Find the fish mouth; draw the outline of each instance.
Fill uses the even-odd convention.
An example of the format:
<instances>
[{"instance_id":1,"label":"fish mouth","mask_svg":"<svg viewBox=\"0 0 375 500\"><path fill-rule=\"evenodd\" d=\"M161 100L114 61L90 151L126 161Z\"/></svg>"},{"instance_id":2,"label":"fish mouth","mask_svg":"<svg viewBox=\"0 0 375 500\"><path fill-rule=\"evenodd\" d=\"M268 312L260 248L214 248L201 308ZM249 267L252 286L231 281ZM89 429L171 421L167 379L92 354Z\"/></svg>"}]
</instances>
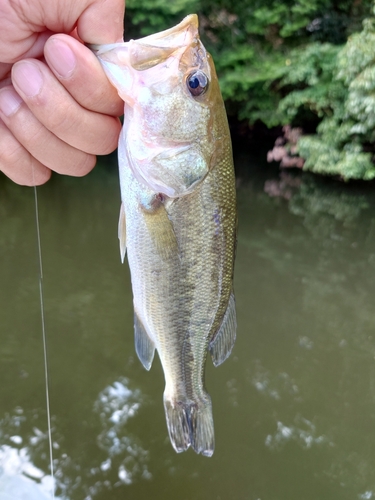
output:
<instances>
[{"instance_id":1,"label":"fish mouth","mask_svg":"<svg viewBox=\"0 0 375 500\"><path fill-rule=\"evenodd\" d=\"M198 15L192 14L183 19L178 25L158 33L153 34L137 40L131 40L129 43L129 58L131 66L138 71L142 71L153 67L168 59L172 55L180 58L188 46L190 46L198 37Z\"/></svg>"},{"instance_id":2,"label":"fish mouth","mask_svg":"<svg viewBox=\"0 0 375 500\"><path fill-rule=\"evenodd\" d=\"M173 27L165 30L139 39L121 43L100 45L89 45L89 47L97 56L105 61L121 64L121 62L126 62L137 71L143 71L153 67L168 59L172 54L177 57L181 57L186 48L199 38L198 29L199 23L197 14L190 14L183 19L180 23ZM121 47L122 51L122 56L118 55L114 61L113 50Z\"/></svg>"}]
</instances>

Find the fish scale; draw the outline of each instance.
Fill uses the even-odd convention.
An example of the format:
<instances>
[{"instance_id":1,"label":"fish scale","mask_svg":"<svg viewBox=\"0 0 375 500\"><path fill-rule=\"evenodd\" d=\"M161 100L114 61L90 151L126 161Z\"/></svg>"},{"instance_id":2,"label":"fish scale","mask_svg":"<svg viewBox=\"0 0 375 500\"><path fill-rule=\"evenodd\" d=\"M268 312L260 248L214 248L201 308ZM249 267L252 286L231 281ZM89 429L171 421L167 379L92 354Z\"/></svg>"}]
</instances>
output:
<instances>
[{"instance_id":1,"label":"fish scale","mask_svg":"<svg viewBox=\"0 0 375 500\"><path fill-rule=\"evenodd\" d=\"M174 28L139 40L127 43L95 47L96 52L108 76L125 102L125 120L119 143L119 163L122 210L119 226L122 256L126 247L132 282L135 316L135 340L137 353L146 369L150 369L155 349L159 354L165 377L164 405L171 443L178 453L191 447L206 456L211 456L214 450L214 432L211 399L204 387L204 369L208 350L216 367L231 353L236 333L236 319L233 288L233 270L236 241L236 219L235 182L230 137L225 110L212 60L199 40L197 15L190 15ZM191 92L188 85L189 74L206 75L195 79ZM200 94L195 88L200 81L209 82ZM137 100L137 84L147 88Z\"/></svg>"}]
</instances>

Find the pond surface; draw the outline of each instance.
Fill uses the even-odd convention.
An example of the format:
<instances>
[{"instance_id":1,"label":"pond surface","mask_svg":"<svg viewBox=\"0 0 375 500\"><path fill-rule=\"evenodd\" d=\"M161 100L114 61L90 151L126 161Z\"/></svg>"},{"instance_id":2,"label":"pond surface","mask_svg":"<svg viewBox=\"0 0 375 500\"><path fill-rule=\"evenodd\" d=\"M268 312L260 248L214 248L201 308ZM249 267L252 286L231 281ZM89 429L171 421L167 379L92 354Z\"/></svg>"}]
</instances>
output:
<instances>
[{"instance_id":1,"label":"pond surface","mask_svg":"<svg viewBox=\"0 0 375 500\"><path fill-rule=\"evenodd\" d=\"M172 499L187 500L350 500L375 498L375 185L350 185L306 175L283 173L248 156L237 155L238 182L239 236L235 278L238 318L238 337L232 356L218 369L207 363L206 384L213 400L216 440L215 455L210 459L188 452L177 456L169 442L162 403L163 375L158 359L149 373L144 370L134 353L132 300L128 268L120 263L117 236L119 192L115 159L83 179L57 177L38 190L44 273L44 289L56 497L66 500ZM47 426L33 189L16 186L2 176L0 190L0 499L46 499L51 488Z\"/></svg>"}]
</instances>

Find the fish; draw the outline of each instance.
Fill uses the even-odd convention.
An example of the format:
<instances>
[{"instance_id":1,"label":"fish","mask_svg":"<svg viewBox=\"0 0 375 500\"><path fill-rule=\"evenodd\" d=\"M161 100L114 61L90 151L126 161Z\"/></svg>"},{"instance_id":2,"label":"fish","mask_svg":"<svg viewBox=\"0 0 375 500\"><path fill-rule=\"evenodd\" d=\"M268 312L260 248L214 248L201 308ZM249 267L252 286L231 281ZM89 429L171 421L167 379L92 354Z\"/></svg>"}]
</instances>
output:
<instances>
[{"instance_id":1,"label":"fish","mask_svg":"<svg viewBox=\"0 0 375 500\"><path fill-rule=\"evenodd\" d=\"M118 154L121 200L119 227L120 253L123 262L126 254L130 269L133 295L135 348L138 356L146 370L150 370L156 349L162 365L165 381L163 400L170 440L176 452L186 451L190 446L198 454L212 456L215 445L212 403L204 383L205 364L208 351L215 366L221 365L231 353L236 337L236 315L233 281L237 228L235 178L230 135L226 113L213 61L200 40L197 15L191 14L174 27L139 39L115 44L91 46L108 77L124 101L124 121L119 140Z\"/></svg>"}]
</instances>

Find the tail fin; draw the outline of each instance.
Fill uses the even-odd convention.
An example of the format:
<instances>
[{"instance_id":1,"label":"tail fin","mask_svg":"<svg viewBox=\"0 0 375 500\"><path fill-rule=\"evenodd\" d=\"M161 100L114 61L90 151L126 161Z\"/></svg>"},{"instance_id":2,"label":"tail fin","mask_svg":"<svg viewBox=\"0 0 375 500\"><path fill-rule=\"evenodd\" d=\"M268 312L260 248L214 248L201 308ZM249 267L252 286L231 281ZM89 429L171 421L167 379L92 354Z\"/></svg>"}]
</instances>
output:
<instances>
[{"instance_id":1,"label":"tail fin","mask_svg":"<svg viewBox=\"0 0 375 500\"><path fill-rule=\"evenodd\" d=\"M196 453L211 457L214 451L214 429L211 400L210 396L206 393L204 399L200 399L195 401L175 398L169 398L164 395L164 404L168 429L171 442L176 452L180 453L187 450L191 445Z\"/></svg>"}]
</instances>

